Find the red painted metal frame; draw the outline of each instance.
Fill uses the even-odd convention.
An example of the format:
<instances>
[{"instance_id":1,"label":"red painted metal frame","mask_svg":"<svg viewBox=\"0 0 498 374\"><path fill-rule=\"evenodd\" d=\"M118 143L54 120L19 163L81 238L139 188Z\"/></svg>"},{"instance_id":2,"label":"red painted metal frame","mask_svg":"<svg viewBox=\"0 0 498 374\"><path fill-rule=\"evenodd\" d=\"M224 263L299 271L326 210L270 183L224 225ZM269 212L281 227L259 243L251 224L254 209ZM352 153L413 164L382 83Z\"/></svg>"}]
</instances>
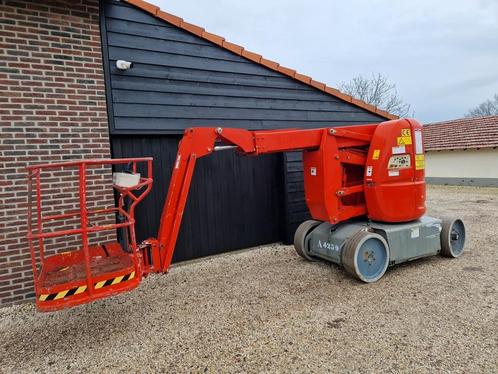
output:
<instances>
[{"instance_id":1,"label":"red painted metal frame","mask_svg":"<svg viewBox=\"0 0 498 374\"><path fill-rule=\"evenodd\" d=\"M136 206L150 192L152 185L152 158L148 157L136 158L89 160L35 165L27 167L28 175L28 232L27 237L30 249L37 307L41 310L55 310L84 303L130 289L138 285L144 272L142 256L136 243L135 231L134 227L135 221L134 215ZM77 286L78 282L57 285L49 288L43 286L42 277L46 260L44 245L44 240L48 238L62 237L70 235L81 235L81 248L84 258L86 291L79 295L48 301L40 301L40 294L54 293ZM122 254L131 258L135 275L132 280L98 290L94 287L96 283L109 278L122 276L129 268L104 274L92 274L91 267L91 257L87 234L118 229L128 227L130 235L129 242L131 249L131 254ZM132 164L132 171L137 172L137 163L147 163L147 177L141 177L138 185L127 188L113 185L119 195L117 207L87 210L87 184L86 180L88 168L98 166L109 165ZM43 171L52 170L65 170L68 169L77 169L79 182L79 210L46 216L42 215L42 200L41 177ZM125 222L96 226L89 226L89 215L118 213L127 218ZM79 216L79 227L70 229L50 231L44 231L44 223L71 218ZM32 200L33 190L32 178L35 178L36 211L37 221L36 230L33 230L32 220L33 214L33 204ZM51 263L64 265L67 260L67 256L57 254L51 257ZM126 196L132 201L127 212L123 207ZM38 243L39 256L37 256L34 241ZM38 272L37 259L39 259L40 270ZM138 196L132 191L140 191ZM118 243L111 244L119 247Z\"/></svg>"},{"instance_id":2,"label":"red painted metal frame","mask_svg":"<svg viewBox=\"0 0 498 374\"><path fill-rule=\"evenodd\" d=\"M137 284L150 271L167 272L171 263L196 162L200 158L218 150L234 148L240 153L251 156L279 152L303 150L303 160L306 202L313 219L337 223L359 216L386 217L385 209L379 206L383 200L392 198L397 201L404 201L401 195L417 190L416 208L397 206L389 209L397 215L387 222L400 222L404 219L416 219L425 211L424 176L421 170L403 171L403 180L385 178L388 172L388 157L403 131L421 131L421 125L413 120L401 119L378 124L303 130L294 129L265 131L252 131L230 128L193 128L187 129L180 143L163 210L157 238L148 238L137 247L134 228L134 207L150 191L152 180L151 158L108 160L92 160L32 166L28 168L31 188L31 177L36 177L38 220L38 233L33 235L31 224L31 200L29 206L29 238L37 296L40 291L37 282L36 260L33 241L38 240L40 251L40 261L42 268L44 259L43 238L74 234L82 234L88 293L88 297L74 302L79 304L126 290L123 286L96 294L93 286L88 245L88 233L129 226ZM141 179L140 184L129 189L114 186L120 194L117 207L91 211L81 208L86 206L86 167L90 165L122 164L132 162L136 171L136 162L147 162L149 179ZM78 167L80 172L80 211L42 217L41 212L40 170L69 166ZM42 234L42 223L49 220L66 218L80 214L80 228ZM88 228L88 215L107 212L117 211L127 218L127 222ZM395 197L384 195L369 209L366 200L366 191L387 191ZM133 201L128 213L123 209L123 196L128 196ZM132 194L131 189L147 187L139 198ZM367 165L375 165L373 178L365 171ZM407 150L414 159L413 147L409 146ZM382 157L374 156L374 147L377 154L382 149Z\"/></svg>"},{"instance_id":3,"label":"red painted metal frame","mask_svg":"<svg viewBox=\"0 0 498 374\"><path fill-rule=\"evenodd\" d=\"M166 272L171 264L196 160L215 151L217 144L235 146L240 153L255 156L262 154L300 150L304 151L304 163L317 161L321 179L307 182L305 177L307 203L314 218L334 223L367 213L362 197L363 189L363 174L358 179L353 186L344 176L344 168L345 164L365 166L367 150L377 124L372 125L350 126L346 128L328 128L304 130L294 130L249 131L244 129L224 128L195 128L187 129L180 143L162 215L157 241L149 240L155 247L152 251L152 258L160 258L160 263L155 261L152 269L158 272ZM342 196L336 195L337 190L345 197L353 195L360 196L355 203L342 201Z\"/></svg>"}]
</instances>

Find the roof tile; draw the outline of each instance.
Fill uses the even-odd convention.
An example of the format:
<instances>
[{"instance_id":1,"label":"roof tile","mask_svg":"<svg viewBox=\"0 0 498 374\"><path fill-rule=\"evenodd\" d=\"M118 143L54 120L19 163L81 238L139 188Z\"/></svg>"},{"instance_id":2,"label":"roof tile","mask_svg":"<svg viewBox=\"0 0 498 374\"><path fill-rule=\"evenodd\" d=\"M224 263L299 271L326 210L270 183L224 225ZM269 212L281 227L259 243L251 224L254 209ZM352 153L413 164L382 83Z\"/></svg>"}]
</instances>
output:
<instances>
[{"instance_id":1,"label":"roof tile","mask_svg":"<svg viewBox=\"0 0 498 374\"><path fill-rule=\"evenodd\" d=\"M204 28L200 27L184 21L182 21L180 25L181 28L194 34L202 37L202 33L205 31Z\"/></svg>"},{"instance_id":2,"label":"roof tile","mask_svg":"<svg viewBox=\"0 0 498 374\"><path fill-rule=\"evenodd\" d=\"M324 91L326 86L324 83L319 82L312 79L310 83L312 86L321 90Z\"/></svg>"},{"instance_id":3,"label":"roof tile","mask_svg":"<svg viewBox=\"0 0 498 374\"><path fill-rule=\"evenodd\" d=\"M222 46L223 42L225 39L215 34L210 33L206 31L203 31L202 36L204 38L218 45Z\"/></svg>"},{"instance_id":4,"label":"roof tile","mask_svg":"<svg viewBox=\"0 0 498 374\"><path fill-rule=\"evenodd\" d=\"M233 43L229 42L225 40L222 45L223 47L237 54L242 55L242 53L244 49L243 47Z\"/></svg>"},{"instance_id":5,"label":"roof tile","mask_svg":"<svg viewBox=\"0 0 498 374\"><path fill-rule=\"evenodd\" d=\"M266 58L261 58L260 63L261 64L273 70L277 70L279 66L279 64L278 63L271 60L265 59Z\"/></svg>"},{"instance_id":6,"label":"roof tile","mask_svg":"<svg viewBox=\"0 0 498 374\"><path fill-rule=\"evenodd\" d=\"M335 96L336 96L341 99L348 102L352 102L352 96L345 94L339 91Z\"/></svg>"},{"instance_id":7,"label":"roof tile","mask_svg":"<svg viewBox=\"0 0 498 374\"><path fill-rule=\"evenodd\" d=\"M297 73L295 70L281 66L277 63L273 61L265 59L258 54L246 50L241 46L228 42L223 38L217 35L207 32L202 28L184 21L181 18L160 10L158 7L143 0L125 0L127 3L132 4L147 12L172 24L218 45L232 52L256 62L268 68L272 69L318 89L345 101L349 102L361 108L389 119L395 119L399 117L368 104L360 100L354 99L350 96L342 93L338 90L327 86L320 82L316 81L305 75Z\"/></svg>"},{"instance_id":8,"label":"roof tile","mask_svg":"<svg viewBox=\"0 0 498 374\"><path fill-rule=\"evenodd\" d=\"M332 95L336 96L341 93L340 91L334 88L327 86L325 88L325 92L326 92Z\"/></svg>"},{"instance_id":9,"label":"roof tile","mask_svg":"<svg viewBox=\"0 0 498 374\"><path fill-rule=\"evenodd\" d=\"M364 102L362 105L366 108L365 109L369 110L373 112L375 112L376 108L375 106L369 104Z\"/></svg>"},{"instance_id":10,"label":"roof tile","mask_svg":"<svg viewBox=\"0 0 498 374\"><path fill-rule=\"evenodd\" d=\"M152 4L145 1L139 0L126 0L127 2L140 8L154 15L160 10L160 8Z\"/></svg>"},{"instance_id":11,"label":"roof tile","mask_svg":"<svg viewBox=\"0 0 498 374\"><path fill-rule=\"evenodd\" d=\"M378 108L376 108L376 113L377 113L382 116L387 116L390 114L386 111L382 110Z\"/></svg>"},{"instance_id":12,"label":"roof tile","mask_svg":"<svg viewBox=\"0 0 498 374\"><path fill-rule=\"evenodd\" d=\"M294 77L296 73L296 70L285 67L280 65L278 68L278 72L282 73L289 76Z\"/></svg>"},{"instance_id":13,"label":"roof tile","mask_svg":"<svg viewBox=\"0 0 498 374\"><path fill-rule=\"evenodd\" d=\"M298 73L297 72L294 76L294 78L305 83L310 84L312 79L311 78L311 77Z\"/></svg>"},{"instance_id":14,"label":"roof tile","mask_svg":"<svg viewBox=\"0 0 498 374\"><path fill-rule=\"evenodd\" d=\"M180 27L180 26L183 21L183 19L181 18L166 12L162 11L163 10L158 10L156 14L156 16L176 26Z\"/></svg>"},{"instance_id":15,"label":"roof tile","mask_svg":"<svg viewBox=\"0 0 498 374\"><path fill-rule=\"evenodd\" d=\"M436 123L426 124L424 127L424 145L426 151L449 150L458 149L498 147L498 116L485 116L487 117L465 118Z\"/></svg>"},{"instance_id":16,"label":"roof tile","mask_svg":"<svg viewBox=\"0 0 498 374\"><path fill-rule=\"evenodd\" d=\"M247 58L255 62L260 63L262 56L258 54L245 50L242 51L242 56Z\"/></svg>"},{"instance_id":17,"label":"roof tile","mask_svg":"<svg viewBox=\"0 0 498 374\"><path fill-rule=\"evenodd\" d=\"M359 105L357 106L362 106L366 104L364 101L357 99L353 97L352 98L351 102L354 104Z\"/></svg>"}]
</instances>

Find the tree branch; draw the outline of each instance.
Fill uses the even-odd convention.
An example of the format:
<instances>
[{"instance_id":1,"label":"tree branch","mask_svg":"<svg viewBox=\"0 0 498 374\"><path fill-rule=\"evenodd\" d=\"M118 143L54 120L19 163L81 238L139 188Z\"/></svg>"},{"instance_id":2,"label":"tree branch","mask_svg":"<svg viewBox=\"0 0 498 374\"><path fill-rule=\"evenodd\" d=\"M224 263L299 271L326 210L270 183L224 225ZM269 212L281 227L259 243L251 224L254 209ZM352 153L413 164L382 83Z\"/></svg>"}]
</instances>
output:
<instances>
[{"instance_id":1,"label":"tree branch","mask_svg":"<svg viewBox=\"0 0 498 374\"><path fill-rule=\"evenodd\" d=\"M379 73L377 74L372 74L372 78L366 78L361 75L355 76L349 83L342 83L338 86L340 90L356 98L364 101L369 104L376 106L391 113L398 115L401 117L406 117L410 110L410 105L403 102L403 101L399 96L395 84L389 82L387 78Z\"/></svg>"}]
</instances>

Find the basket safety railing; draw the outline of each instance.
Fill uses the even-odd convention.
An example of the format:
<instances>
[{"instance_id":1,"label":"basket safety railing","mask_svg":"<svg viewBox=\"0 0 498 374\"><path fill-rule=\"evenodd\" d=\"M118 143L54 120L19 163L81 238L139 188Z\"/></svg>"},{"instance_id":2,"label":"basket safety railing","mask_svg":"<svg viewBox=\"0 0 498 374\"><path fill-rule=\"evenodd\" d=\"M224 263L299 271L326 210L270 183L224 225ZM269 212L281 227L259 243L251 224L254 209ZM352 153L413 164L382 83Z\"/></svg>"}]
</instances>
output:
<instances>
[{"instance_id":1,"label":"basket safety railing","mask_svg":"<svg viewBox=\"0 0 498 374\"><path fill-rule=\"evenodd\" d=\"M74 235L81 235L81 246L84 256L84 262L87 290L91 298L94 292L94 281L91 269L91 256L89 252L89 234L98 232L109 231L125 228L129 230L129 243L131 247L136 277L141 277L141 264L137 247L134 224L135 224L135 207L150 192L152 185L152 157L137 158L87 160L33 165L26 168L28 175L28 213L27 222L28 230L27 237L29 244L34 281L35 291L38 297L41 281L40 276L46 259L45 252L45 239ZM147 176L141 176L138 183L132 187L112 186L118 195L116 206L97 209L87 209L87 170L97 167L123 165L130 165L133 173L137 173L137 167L139 163L146 164ZM77 171L79 190L79 209L59 214L43 215L42 208L42 173L46 171L60 171L70 169ZM126 218L123 222L92 226L90 220L93 216L102 215L109 215L113 213L117 213ZM43 225L51 222L76 218L79 217L79 227L47 231ZM127 210L123 207L126 198L130 199L131 203ZM36 210L36 225L33 224L34 206ZM39 258L36 254L35 242L38 242ZM33 205L33 195L34 195L37 203ZM38 271L37 259L38 257L40 271Z\"/></svg>"}]
</instances>

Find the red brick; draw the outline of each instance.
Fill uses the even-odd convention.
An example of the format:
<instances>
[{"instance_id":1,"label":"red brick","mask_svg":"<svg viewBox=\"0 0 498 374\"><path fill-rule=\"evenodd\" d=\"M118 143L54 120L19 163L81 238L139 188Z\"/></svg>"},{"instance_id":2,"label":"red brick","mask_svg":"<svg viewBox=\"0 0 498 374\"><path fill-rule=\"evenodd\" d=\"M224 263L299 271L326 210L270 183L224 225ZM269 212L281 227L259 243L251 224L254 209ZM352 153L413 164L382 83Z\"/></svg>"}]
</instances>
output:
<instances>
[{"instance_id":1,"label":"red brick","mask_svg":"<svg viewBox=\"0 0 498 374\"><path fill-rule=\"evenodd\" d=\"M7 88L0 91L0 151L2 155L0 181L0 199L5 202L0 210L0 306L9 305L25 301L33 291L29 250L25 239L27 215L27 202L24 167L28 164L64 160L68 157L78 159L91 152L93 157L110 157L105 92L99 31L98 0L85 0L85 7L74 4L65 9L56 6L57 2L45 2L40 6L36 0L18 0L2 11L2 19L28 19L15 25L3 25L0 35L7 46L7 55L2 56L2 67L13 71L0 73L0 85ZM44 212L77 208L75 181L71 174L66 174L66 179L59 179L65 173L59 173L42 185L44 189L56 191L46 205ZM91 176L93 189L88 194L92 206L109 206L114 204L112 191L104 188L109 185L110 173L99 173ZM63 33L70 23L70 35L88 35L92 37L90 41L51 35L42 24L57 25ZM54 254L61 250L67 250L67 244L78 245L72 237L47 241L47 254ZM150 11L155 12L156 8L142 1L135 0ZM113 234L106 234L99 239L107 241L115 239ZM73 225L74 221L62 221L61 225ZM31 14L33 10L41 10L43 15ZM62 56L70 56L73 60L67 60ZM98 237L92 234L92 241ZM18 49L28 50L28 54ZM63 62L56 65L52 61Z\"/></svg>"}]
</instances>

